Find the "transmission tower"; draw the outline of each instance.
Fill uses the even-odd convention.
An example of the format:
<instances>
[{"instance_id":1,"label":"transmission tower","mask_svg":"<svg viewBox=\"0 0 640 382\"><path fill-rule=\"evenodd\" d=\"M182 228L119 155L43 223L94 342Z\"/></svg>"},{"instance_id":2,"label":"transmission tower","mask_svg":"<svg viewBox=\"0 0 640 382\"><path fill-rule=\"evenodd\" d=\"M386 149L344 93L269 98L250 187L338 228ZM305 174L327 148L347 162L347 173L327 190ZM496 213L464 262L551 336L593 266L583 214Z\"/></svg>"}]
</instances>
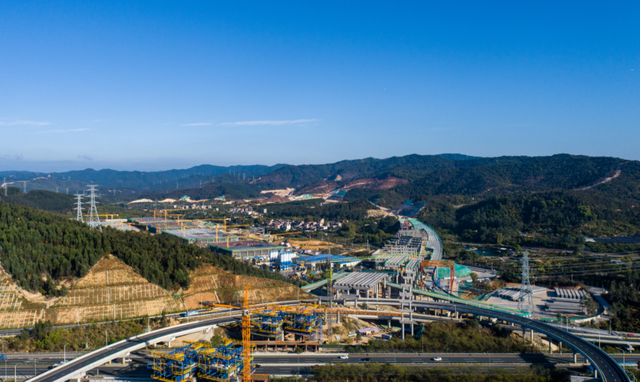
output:
<instances>
[{"instance_id":1,"label":"transmission tower","mask_svg":"<svg viewBox=\"0 0 640 382\"><path fill-rule=\"evenodd\" d=\"M327 259L328 270L327 287L327 292L329 299L329 306L332 307L333 297L333 288L332 284L333 278L333 271L331 261L331 246L329 249L329 253Z\"/></svg>"},{"instance_id":2,"label":"transmission tower","mask_svg":"<svg viewBox=\"0 0 640 382\"><path fill-rule=\"evenodd\" d=\"M76 198L76 206L74 209L77 211L76 220L83 222L82 204L84 204L82 201L83 194L75 194Z\"/></svg>"},{"instance_id":3,"label":"transmission tower","mask_svg":"<svg viewBox=\"0 0 640 382\"><path fill-rule=\"evenodd\" d=\"M527 252L522 252L522 270L521 283L520 296L518 300L518 309L522 311L528 312L532 316L534 309L532 291L530 280L529 256Z\"/></svg>"},{"instance_id":4,"label":"transmission tower","mask_svg":"<svg viewBox=\"0 0 640 382\"><path fill-rule=\"evenodd\" d=\"M100 228L100 222L96 205L97 203L95 199L96 197L95 191L98 186L96 185L88 185L89 190L90 194L90 206L88 219L87 224L92 228Z\"/></svg>"}]
</instances>

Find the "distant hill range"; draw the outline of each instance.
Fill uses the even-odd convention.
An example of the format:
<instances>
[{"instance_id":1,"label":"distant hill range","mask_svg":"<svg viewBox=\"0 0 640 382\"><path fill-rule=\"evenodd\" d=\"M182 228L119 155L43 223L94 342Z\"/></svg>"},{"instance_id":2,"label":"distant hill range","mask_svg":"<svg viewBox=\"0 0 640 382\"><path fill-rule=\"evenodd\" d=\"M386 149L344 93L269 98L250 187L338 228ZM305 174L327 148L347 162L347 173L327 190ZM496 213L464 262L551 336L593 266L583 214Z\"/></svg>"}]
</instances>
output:
<instances>
[{"instance_id":1,"label":"distant hill range","mask_svg":"<svg viewBox=\"0 0 640 382\"><path fill-rule=\"evenodd\" d=\"M634 198L639 194L640 162L608 157L593 157L562 154L541 157L512 156L489 158L472 157L460 154L412 155L382 159L369 158L316 165L235 166L227 167L204 165L187 169L152 172L102 170L88 170L46 174L18 172L0 175L12 182L23 179L38 179L28 182L27 189L45 189L63 192L72 184L72 191L87 183L100 184L105 193L126 194L136 198L142 196L156 199L187 194L197 200L225 195L229 198L251 198L259 195L260 191L293 188L295 194L325 194L338 189L346 192L345 200L367 199L385 206L395 206L410 199L418 203L434 195L459 195L484 197L519 192L541 192L575 190L598 190L616 197ZM20 182L11 185L21 187Z\"/></svg>"},{"instance_id":2,"label":"distant hill range","mask_svg":"<svg viewBox=\"0 0 640 382\"><path fill-rule=\"evenodd\" d=\"M150 172L136 171L120 171L108 169L99 170L87 169L79 171L74 171L55 173L46 173L15 171L6 171L0 172L0 177L5 177L6 181L16 187L22 187L22 181L28 181L27 189L46 189L54 192L57 186L59 192L66 192L67 187L75 192L76 188L82 188L84 184L97 184L105 188L143 191L144 190L159 190L176 189L192 187L208 181L217 176L230 175L232 179L252 179L286 166L285 164L278 164L273 166L256 165L242 166L227 166L201 165L186 169Z\"/></svg>"}]
</instances>

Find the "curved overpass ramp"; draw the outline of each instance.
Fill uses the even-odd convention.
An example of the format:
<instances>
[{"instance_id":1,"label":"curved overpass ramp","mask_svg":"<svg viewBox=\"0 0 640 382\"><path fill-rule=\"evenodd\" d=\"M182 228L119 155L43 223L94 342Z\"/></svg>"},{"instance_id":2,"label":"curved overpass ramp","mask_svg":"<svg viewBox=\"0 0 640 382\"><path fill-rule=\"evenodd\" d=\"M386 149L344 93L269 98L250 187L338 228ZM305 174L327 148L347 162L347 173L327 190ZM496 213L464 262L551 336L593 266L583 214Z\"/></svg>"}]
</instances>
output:
<instances>
[{"instance_id":1,"label":"curved overpass ramp","mask_svg":"<svg viewBox=\"0 0 640 382\"><path fill-rule=\"evenodd\" d=\"M163 341L170 341L175 337L206 330L214 326L239 320L240 312L231 314L226 312L224 317L218 317L161 329L124 340L85 355L66 364L29 379L32 382L60 382L79 377L84 373L113 359L125 356L132 351ZM629 380L624 371L614 359L594 345L583 339L546 323L495 310L453 303L428 302L412 300L412 306L455 311L494 318L513 323L532 329L570 346L589 360L598 371L603 382L628 382ZM400 300L361 299L368 302L388 305L401 304Z\"/></svg>"},{"instance_id":2,"label":"curved overpass ramp","mask_svg":"<svg viewBox=\"0 0 640 382\"><path fill-rule=\"evenodd\" d=\"M124 357L131 352L154 344L159 342L170 341L175 337L189 334L208 329L216 325L228 323L240 320L240 312L231 314L226 313L226 316L190 323L183 324L157 330L121 341L115 343L75 359L63 365L36 376L28 380L35 382L62 382L74 378L79 378L84 373L116 358Z\"/></svg>"},{"instance_id":3,"label":"curved overpass ramp","mask_svg":"<svg viewBox=\"0 0 640 382\"><path fill-rule=\"evenodd\" d=\"M617 362L606 353L591 343L579 337L553 326L540 321L518 316L501 311L482 308L454 303L443 303L427 302L412 300L412 306L446 310L472 314L482 316L490 317L517 324L544 334L571 347L590 361L599 372L600 376L604 382L627 382L630 380ZM400 300L389 300L361 299L370 303L376 302L387 305L400 304ZM408 304L405 300L404 305Z\"/></svg>"},{"instance_id":4,"label":"curved overpass ramp","mask_svg":"<svg viewBox=\"0 0 640 382\"><path fill-rule=\"evenodd\" d=\"M414 218L408 218L408 220L416 230L422 230L426 231L428 236L426 245L425 246L432 249L433 251L431 258L431 260L441 260L443 251L441 240L438 234L429 226L423 223L419 220Z\"/></svg>"}]
</instances>

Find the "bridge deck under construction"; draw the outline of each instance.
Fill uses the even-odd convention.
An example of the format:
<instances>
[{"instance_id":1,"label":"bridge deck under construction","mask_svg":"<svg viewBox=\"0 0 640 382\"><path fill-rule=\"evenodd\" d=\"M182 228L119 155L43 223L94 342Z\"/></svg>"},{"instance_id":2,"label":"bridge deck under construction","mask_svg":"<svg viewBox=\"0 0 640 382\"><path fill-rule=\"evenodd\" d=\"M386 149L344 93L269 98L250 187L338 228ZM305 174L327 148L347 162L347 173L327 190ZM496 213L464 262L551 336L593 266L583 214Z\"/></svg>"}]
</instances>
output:
<instances>
[{"instance_id":1,"label":"bridge deck under construction","mask_svg":"<svg viewBox=\"0 0 640 382\"><path fill-rule=\"evenodd\" d=\"M333 286L335 289L346 290L356 289L357 290L371 290L375 287L381 282L389 276L384 273L354 272L346 276L335 282Z\"/></svg>"}]
</instances>

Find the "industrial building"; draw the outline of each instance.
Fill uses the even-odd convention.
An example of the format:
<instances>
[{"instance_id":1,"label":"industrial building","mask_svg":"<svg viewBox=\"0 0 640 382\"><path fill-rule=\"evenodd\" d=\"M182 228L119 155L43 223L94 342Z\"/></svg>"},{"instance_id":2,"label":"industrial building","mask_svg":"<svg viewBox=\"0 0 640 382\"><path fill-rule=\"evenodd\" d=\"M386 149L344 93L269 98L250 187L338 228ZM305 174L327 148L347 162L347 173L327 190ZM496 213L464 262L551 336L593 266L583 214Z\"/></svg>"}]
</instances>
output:
<instances>
[{"instance_id":1,"label":"industrial building","mask_svg":"<svg viewBox=\"0 0 640 382\"><path fill-rule=\"evenodd\" d=\"M287 250L274 250L269 253L269 258L271 265L277 268L281 271L288 270L292 268L292 259L296 257L298 253Z\"/></svg>"},{"instance_id":2,"label":"industrial building","mask_svg":"<svg viewBox=\"0 0 640 382\"><path fill-rule=\"evenodd\" d=\"M209 244L212 251L221 251L228 254L233 257L239 259L249 259L257 257L265 258L269 258L271 252L277 250L284 250L283 246L252 240L244 240L240 241L236 239L228 242L216 242Z\"/></svg>"},{"instance_id":3,"label":"industrial building","mask_svg":"<svg viewBox=\"0 0 640 382\"><path fill-rule=\"evenodd\" d=\"M233 242L238 240L238 236L228 235L222 231L218 232L214 229L204 228L185 228L163 229L161 234L166 234L176 236L189 243L201 246L206 246L216 244L226 244L226 241Z\"/></svg>"},{"instance_id":4,"label":"industrial building","mask_svg":"<svg viewBox=\"0 0 640 382\"><path fill-rule=\"evenodd\" d=\"M319 264L326 264L330 255L328 254L322 254L320 255L300 257L292 260L297 264L303 266L307 268L315 268ZM362 261L359 259L354 257L339 255L331 255L331 263L340 265L338 266L350 267L354 266L360 263Z\"/></svg>"}]
</instances>

